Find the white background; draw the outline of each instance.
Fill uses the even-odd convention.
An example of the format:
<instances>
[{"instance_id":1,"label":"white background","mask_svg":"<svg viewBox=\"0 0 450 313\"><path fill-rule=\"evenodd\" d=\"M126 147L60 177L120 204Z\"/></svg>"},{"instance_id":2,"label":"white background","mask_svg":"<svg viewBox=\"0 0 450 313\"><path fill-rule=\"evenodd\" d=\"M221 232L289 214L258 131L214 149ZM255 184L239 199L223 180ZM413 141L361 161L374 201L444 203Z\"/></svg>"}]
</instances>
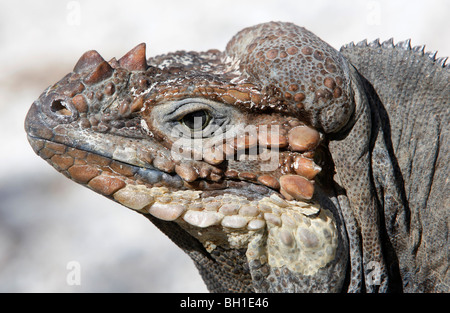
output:
<instances>
[{"instance_id":1,"label":"white background","mask_svg":"<svg viewBox=\"0 0 450 313\"><path fill-rule=\"evenodd\" d=\"M146 42L148 56L179 50L206 50L212 48L223 49L230 38L242 28L266 21L289 21L308 28L337 49L351 41L395 38L397 42L411 37L412 45L427 44L427 50L439 50L438 56L450 56L449 21L450 1L446 0L315 1L246 1L242 0L212 1L33 1L1 1L0 7L0 292L207 292L191 260L143 217L65 178L34 154L26 139L23 123L28 108L44 89L71 71L78 58L87 50L96 49L108 60L114 56L120 57L140 42ZM66 267L71 260L80 265L80 285L69 285L66 279L69 272Z\"/></svg>"}]
</instances>

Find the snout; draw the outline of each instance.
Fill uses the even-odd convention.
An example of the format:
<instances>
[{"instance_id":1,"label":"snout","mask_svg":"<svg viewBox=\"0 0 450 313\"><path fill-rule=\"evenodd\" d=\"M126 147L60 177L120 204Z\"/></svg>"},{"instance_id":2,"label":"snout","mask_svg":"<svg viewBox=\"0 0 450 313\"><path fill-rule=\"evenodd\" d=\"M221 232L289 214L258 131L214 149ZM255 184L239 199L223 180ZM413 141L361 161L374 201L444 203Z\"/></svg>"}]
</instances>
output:
<instances>
[{"instance_id":1,"label":"snout","mask_svg":"<svg viewBox=\"0 0 450 313\"><path fill-rule=\"evenodd\" d=\"M55 129L58 125L70 123L79 118L79 115L70 98L50 92L48 88L41 96L41 97L32 104L27 114L25 121L25 131L30 139L35 138L51 140L55 137Z\"/></svg>"}]
</instances>

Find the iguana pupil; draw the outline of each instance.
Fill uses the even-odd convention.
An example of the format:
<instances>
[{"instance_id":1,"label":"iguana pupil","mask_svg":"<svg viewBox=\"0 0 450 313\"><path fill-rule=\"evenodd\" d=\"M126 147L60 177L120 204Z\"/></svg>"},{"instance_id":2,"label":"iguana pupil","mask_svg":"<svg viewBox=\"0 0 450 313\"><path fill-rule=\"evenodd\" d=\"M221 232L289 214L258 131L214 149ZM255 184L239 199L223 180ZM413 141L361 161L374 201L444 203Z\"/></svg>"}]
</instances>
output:
<instances>
[{"instance_id":1,"label":"iguana pupil","mask_svg":"<svg viewBox=\"0 0 450 313\"><path fill-rule=\"evenodd\" d=\"M200 110L187 114L180 119L180 122L187 127L193 132L203 130L208 124L210 120L210 116L208 112L204 110Z\"/></svg>"}]
</instances>

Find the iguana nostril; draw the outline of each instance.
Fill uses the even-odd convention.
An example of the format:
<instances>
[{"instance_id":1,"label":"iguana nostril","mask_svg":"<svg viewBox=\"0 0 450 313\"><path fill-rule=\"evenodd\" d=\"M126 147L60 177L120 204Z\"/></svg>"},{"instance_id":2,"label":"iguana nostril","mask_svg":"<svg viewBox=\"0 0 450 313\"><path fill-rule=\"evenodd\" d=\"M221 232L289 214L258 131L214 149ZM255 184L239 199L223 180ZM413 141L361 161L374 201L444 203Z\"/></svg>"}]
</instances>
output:
<instances>
[{"instance_id":1,"label":"iguana nostril","mask_svg":"<svg viewBox=\"0 0 450 313\"><path fill-rule=\"evenodd\" d=\"M69 116L70 116L73 114L71 110L69 110L66 104L63 100L57 99L56 99L52 101L50 108L52 112L58 115Z\"/></svg>"}]
</instances>

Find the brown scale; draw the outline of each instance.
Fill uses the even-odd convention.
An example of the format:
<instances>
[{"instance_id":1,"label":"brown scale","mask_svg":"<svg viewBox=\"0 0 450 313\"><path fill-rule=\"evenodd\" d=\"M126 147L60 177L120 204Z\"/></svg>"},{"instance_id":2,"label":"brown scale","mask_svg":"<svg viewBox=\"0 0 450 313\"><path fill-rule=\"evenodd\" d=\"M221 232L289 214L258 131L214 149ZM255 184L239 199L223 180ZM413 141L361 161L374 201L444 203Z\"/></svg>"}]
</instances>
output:
<instances>
[{"instance_id":1,"label":"brown scale","mask_svg":"<svg viewBox=\"0 0 450 313\"><path fill-rule=\"evenodd\" d=\"M300 200L311 199L314 191L314 186L313 179L321 170L319 166L313 162L314 150L319 144L321 139L320 133L309 127L304 125L300 125L292 128L288 131L286 136L279 135L274 137L266 136L243 135L237 138L233 142L225 144L222 149L218 148L216 150L208 149L203 154L203 161L215 166L219 166L224 161L236 156L239 151L246 150L260 145L263 147L287 148L287 150L278 154L279 160L279 166L274 172L265 172L250 170L248 162L243 166L246 170L228 169L224 172L218 170L215 177L218 183L224 176L229 179L234 179L257 182L273 189L279 190L282 195L289 200L295 199ZM199 171L194 163L183 163L175 166L175 170L186 182L192 182L199 178ZM262 162L258 160L254 163L259 166ZM260 136L264 140L259 140ZM211 180L212 176L207 177Z\"/></svg>"},{"instance_id":2,"label":"brown scale","mask_svg":"<svg viewBox=\"0 0 450 313\"><path fill-rule=\"evenodd\" d=\"M300 125L292 128L288 131L286 136L279 135L274 138L259 134L258 139L252 138L241 141L261 145L265 147L287 148L287 152L279 152L279 165L278 169L270 173L261 173L257 175L256 180L260 183L274 189L279 189L283 196L290 200L295 199L299 200L312 198L314 188L312 179L322 170L313 162L314 150L319 144L321 140L320 134L315 130L305 125ZM241 178L238 172L237 176ZM260 138L264 140L257 140Z\"/></svg>"},{"instance_id":3,"label":"brown scale","mask_svg":"<svg viewBox=\"0 0 450 313\"><path fill-rule=\"evenodd\" d=\"M128 165L84 151L68 147L64 145L50 142L41 141L41 145L38 149L38 154L63 174L69 178L81 184L86 185L95 191L103 195L108 196L112 195L113 193L129 184L135 184L134 174L134 170Z\"/></svg>"}]
</instances>

